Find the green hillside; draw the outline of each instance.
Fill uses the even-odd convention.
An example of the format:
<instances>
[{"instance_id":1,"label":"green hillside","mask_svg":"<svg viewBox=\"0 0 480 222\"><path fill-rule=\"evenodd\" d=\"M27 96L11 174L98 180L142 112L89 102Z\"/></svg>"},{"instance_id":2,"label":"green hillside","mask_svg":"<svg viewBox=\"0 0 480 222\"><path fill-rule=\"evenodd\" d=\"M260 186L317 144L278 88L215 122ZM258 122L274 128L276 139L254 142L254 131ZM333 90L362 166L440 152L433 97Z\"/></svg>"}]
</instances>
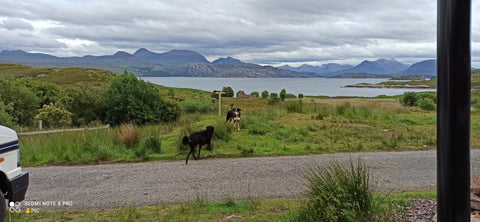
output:
<instances>
[{"instance_id":1,"label":"green hillside","mask_svg":"<svg viewBox=\"0 0 480 222\"><path fill-rule=\"evenodd\" d=\"M85 84L90 85L101 86L110 83L110 82L114 76L119 74L102 70L95 69L81 68L34 68L26 66L15 64L4 64L0 64L0 76L4 77L8 77L16 79L30 79L42 82L46 82L51 83L59 85Z\"/></svg>"}]
</instances>

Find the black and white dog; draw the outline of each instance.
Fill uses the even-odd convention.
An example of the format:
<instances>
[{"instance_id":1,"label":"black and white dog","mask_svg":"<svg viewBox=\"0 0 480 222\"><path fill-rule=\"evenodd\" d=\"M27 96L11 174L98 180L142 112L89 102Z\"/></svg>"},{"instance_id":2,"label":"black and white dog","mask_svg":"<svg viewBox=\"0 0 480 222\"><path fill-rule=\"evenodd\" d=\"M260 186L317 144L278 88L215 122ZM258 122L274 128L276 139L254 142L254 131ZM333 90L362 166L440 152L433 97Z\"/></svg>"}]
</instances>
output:
<instances>
[{"instance_id":1,"label":"black and white dog","mask_svg":"<svg viewBox=\"0 0 480 222\"><path fill-rule=\"evenodd\" d=\"M239 125L241 113L240 114L241 109L239 108L233 108L233 105L235 104L231 104L231 110L227 112L226 121L227 122L231 122L233 119L234 126L234 130L236 125L236 130L240 131L240 127Z\"/></svg>"},{"instance_id":2,"label":"black and white dog","mask_svg":"<svg viewBox=\"0 0 480 222\"><path fill-rule=\"evenodd\" d=\"M190 135L189 137L185 136L184 137L182 142L184 145L188 145L190 146L190 150L186 158L186 164L188 164L188 160L191 153L196 161L198 159L200 158L200 154L201 148L204 145L208 145L207 150L212 150L211 143L211 139L214 133L214 127L212 126L207 126L205 130L199 132L195 132ZM199 145L199 147L198 156L196 157L194 152L197 145Z\"/></svg>"}]
</instances>

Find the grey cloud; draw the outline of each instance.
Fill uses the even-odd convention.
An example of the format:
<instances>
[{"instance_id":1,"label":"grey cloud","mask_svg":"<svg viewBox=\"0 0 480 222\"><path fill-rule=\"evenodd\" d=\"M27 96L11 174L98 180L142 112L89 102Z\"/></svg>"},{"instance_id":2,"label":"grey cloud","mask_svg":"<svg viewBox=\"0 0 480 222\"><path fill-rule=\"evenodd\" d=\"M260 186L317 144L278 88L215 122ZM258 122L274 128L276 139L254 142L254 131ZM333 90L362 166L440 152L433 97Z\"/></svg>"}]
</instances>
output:
<instances>
[{"instance_id":1,"label":"grey cloud","mask_svg":"<svg viewBox=\"0 0 480 222\"><path fill-rule=\"evenodd\" d=\"M1 23L0 26L1 27L2 27L9 30L18 29L33 30L33 26L29 23L22 20L21 19L9 18Z\"/></svg>"},{"instance_id":2,"label":"grey cloud","mask_svg":"<svg viewBox=\"0 0 480 222\"><path fill-rule=\"evenodd\" d=\"M33 34L24 31L31 30L26 24L15 24L11 21L51 21L60 25L40 30L34 29L39 40L35 43L31 37L27 37L29 44L16 43L14 39L19 37L19 32L8 32L8 47L15 45L27 45L33 49L35 44L40 48L60 47L56 52L64 55L111 54L119 50L131 52L141 47L160 52L167 51L175 48L195 50L209 57L220 57L232 56L246 61L268 63L307 61L367 59L384 57L395 58L402 58L406 61L416 58L430 58L435 56L436 24L436 2L428 0L395 0L391 1L371 0L348 1L344 0L295 0L196 1L192 0L168 1L54 1L27 0L17 4L12 1L0 0L2 7L0 11L0 19L4 18L2 24L9 23L9 31L20 29L22 35L28 36ZM474 12L472 18L472 40L478 44L472 46L472 56L478 56L480 36L478 25L480 21ZM87 40L96 44L87 47L70 48L55 39L72 39ZM473 1L473 12L478 11L479 5Z\"/></svg>"}]
</instances>

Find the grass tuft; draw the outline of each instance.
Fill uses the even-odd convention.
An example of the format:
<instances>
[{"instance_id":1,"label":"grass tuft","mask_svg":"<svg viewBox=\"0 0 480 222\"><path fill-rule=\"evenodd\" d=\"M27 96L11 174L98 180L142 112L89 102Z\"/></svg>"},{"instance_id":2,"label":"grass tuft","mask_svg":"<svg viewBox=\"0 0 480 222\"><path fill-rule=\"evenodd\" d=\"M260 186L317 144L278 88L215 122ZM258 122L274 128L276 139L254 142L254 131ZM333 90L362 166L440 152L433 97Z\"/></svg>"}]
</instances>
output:
<instances>
[{"instance_id":1,"label":"grass tuft","mask_svg":"<svg viewBox=\"0 0 480 222\"><path fill-rule=\"evenodd\" d=\"M131 148L139 145L140 141L140 134L138 130L132 125L134 124L123 124L120 128L120 129L117 139L127 148Z\"/></svg>"}]
</instances>

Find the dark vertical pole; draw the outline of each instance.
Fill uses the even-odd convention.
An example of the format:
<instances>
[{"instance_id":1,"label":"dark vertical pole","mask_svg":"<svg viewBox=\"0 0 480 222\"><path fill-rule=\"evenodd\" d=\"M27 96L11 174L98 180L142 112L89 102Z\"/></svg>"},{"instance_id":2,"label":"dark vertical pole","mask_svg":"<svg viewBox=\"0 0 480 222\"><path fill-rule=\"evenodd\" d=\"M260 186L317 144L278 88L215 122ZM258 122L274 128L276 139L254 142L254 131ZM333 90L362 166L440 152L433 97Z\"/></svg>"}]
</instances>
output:
<instances>
[{"instance_id":1,"label":"dark vertical pole","mask_svg":"<svg viewBox=\"0 0 480 222\"><path fill-rule=\"evenodd\" d=\"M438 145L437 152L437 214L439 222L454 221L470 221L470 102L470 30L471 0L437 0L437 71L438 75L437 90L437 141Z\"/></svg>"}]
</instances>

